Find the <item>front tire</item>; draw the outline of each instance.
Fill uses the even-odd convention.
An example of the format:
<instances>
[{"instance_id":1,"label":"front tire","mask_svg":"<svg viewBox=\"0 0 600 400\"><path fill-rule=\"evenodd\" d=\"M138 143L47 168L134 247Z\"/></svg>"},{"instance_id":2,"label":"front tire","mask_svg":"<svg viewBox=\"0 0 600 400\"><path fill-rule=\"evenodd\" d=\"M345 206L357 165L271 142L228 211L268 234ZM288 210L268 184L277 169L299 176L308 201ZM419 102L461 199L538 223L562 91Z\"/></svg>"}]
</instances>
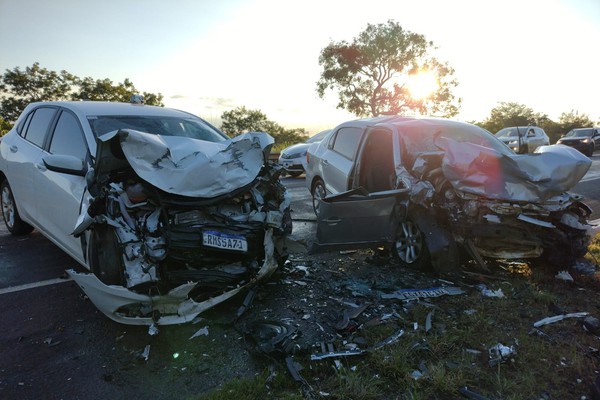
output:
<instances>
[{"instance_id":1,"label":"front tire","mask_svg":"<svg viewBox=\"0 0 600 400\"><path fill-rule=\"evenodd\" d=\"M5 179L0 186L0 192L2 211L3 219L7 228L12 235L17 236L21 236L30 233L33 229L33 227L22 220L18 212L13 194L8 181Z\"/></svg>"},{"instance_id":2,"label":"front tire","mask_svg":"<svg viewBox=\"0 0 600 400\"><path fill-rule=\"evenodd\" d=\"M397 259L401 266L415 269L426 270L431 269L430 258L424 235L413 221L407 219L399 224L396 235L396 240L393 247L393 255Z\"/></svg>"},{"instance_id":3,"label":"front tire","mask_svg":"<svg viewBox=\"0 0 600 400\"><path fill-rule=\"evenodd\" d=\"M324 182L320 179L317 179L314 183L312 187L312 200L314 213L318 218L319 212L319 200L323 199L326 195L326 191Z\"/></svg>"}]
</instances>

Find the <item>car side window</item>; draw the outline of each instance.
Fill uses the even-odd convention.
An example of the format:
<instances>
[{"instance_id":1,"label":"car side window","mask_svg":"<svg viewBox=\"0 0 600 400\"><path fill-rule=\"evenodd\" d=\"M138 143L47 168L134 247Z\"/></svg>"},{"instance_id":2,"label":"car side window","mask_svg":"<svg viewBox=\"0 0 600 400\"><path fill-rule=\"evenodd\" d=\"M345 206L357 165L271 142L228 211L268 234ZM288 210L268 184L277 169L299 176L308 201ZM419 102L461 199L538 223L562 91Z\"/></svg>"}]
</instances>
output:
<instances>
[{"instance_id":1,"label":"car side window","mask_svg":"<svg viewBox=\"0 0 600 400\"><path fill-rule=\"evenodd\" d=\"M66 111L62 111L57 122L51 141L49 152L53 154L70 155L77 157L81 159L85 159L87 154L87 145L86 145L83 132L75 116Z\"/></svg>"},{"instance_id":2,"label":"car side window","mask_svg":"<svg viewBox=\"0 0 600 400\"><path fill-rule=\"evenodd\" d=\"M25 139L40 147L43 147L44 142L49 126L53 119L56 112L56 108L41 107L35 110L28 125L24 131L24 135Z\"/></svg>"},{"instance_id":3,"label":"car side window","mask_svg":"<svg viewBox=\"0 0 600 400\"><path fill-rule=\"evenodd\" d=\"M355 154L364 129L352 127L348 127L346 128L342 128L337 132L332 146L332 150L351 160L354 159Z\"/></svg>"},{"instance_id":4,"label":"car side window","mask_svg":"<svg viewBox=\"0 0 600 400\"><path fill-rule=\"evenodd\" d=\"M29 124L34 113L32 112L31 111L26 117L17 127L17 131L20 136L24 136L24 134L26 131Z\"/></svg>"}]
</instances>

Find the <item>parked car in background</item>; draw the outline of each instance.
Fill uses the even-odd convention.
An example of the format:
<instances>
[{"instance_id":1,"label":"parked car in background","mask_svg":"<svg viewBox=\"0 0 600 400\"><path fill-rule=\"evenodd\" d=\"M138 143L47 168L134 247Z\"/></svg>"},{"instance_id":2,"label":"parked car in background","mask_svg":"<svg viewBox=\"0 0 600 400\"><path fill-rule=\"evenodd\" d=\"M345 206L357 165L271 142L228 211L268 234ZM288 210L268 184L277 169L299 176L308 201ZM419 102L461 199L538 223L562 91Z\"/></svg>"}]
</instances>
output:
<instances>
[{"instance_id":1,"label":"parked car in background","mask_svg":"<svg viewBox=\"0 0 600 400\"><path fill-rule=\"evenodd\" d=\"M515 152L520 154L529 153L533 153L538 147L551 144L549 138L542 128L535 126L518 126L503 128L494 135Z\"/></svg>"},{"instance_id":2,"label":"parked car in background","mask_svg":"<svg viewBox=\"0 0 600 400\"><path fill-rule=\"evenodd\" d=\"M563 144L575 148L590 158L596 149L600 148L600 128L595 127L593 128L577 128L571 130L560 138L557 142L557 144Z\"/></svg>"},{"instance_id":3,"label":"parked car in background","mask_svg":"<svg viewBox=\"0 0 600 400\"><path fill-rule=\"evenodd\" d=\"M324 130L314 135L304 142L290 146L281 151L278 162L284 169L286 173L293 177L299 176L306 171L306 153L311 144L320 142L331 130Z\"/></svg>"},{"instance_id":4,"label":"parked car in background","mask_svg":"<svg viewBox=\"0 0 600 400\"><path fill-rule=\"evenodd\" d=\"M318 222L316 242L312 251L387 246L402 265L417 267L433 266L437 271L459 267L461 255L466 254L481 264L484 258L531 260L565 266L586 253L588 243L587 220L592 210L584 204L581 197L566 192L584 176L592 161L574 149L556 145L540 147L537 154L517 155L488 131L470 124L444 119L396 117L387 116L346 122L335 128L327 138L309 148L306 184L311 193Z\"/></svg>"},{"instance_id":5,"label":"parked car in background","mask_svg":"<svg viewBox=\"0 0 600 400\"><path fill-rule=\"evenodd\" d=\"M291 231L290 198L279 181L280 167L267 161L268 152L275 140L266 133L244 134L231 139L202 119L183 111L137 104L83 101L79 102L41 102L28 105L0 145L0 185L2 214L8 230L15 235L23 235L37 229L86 268L90 272L68 272L100 310L115 321L130 324L175 324L190 321L198 314L267 278L285 257L284 240Z\"/></svg>"}]
</instances>

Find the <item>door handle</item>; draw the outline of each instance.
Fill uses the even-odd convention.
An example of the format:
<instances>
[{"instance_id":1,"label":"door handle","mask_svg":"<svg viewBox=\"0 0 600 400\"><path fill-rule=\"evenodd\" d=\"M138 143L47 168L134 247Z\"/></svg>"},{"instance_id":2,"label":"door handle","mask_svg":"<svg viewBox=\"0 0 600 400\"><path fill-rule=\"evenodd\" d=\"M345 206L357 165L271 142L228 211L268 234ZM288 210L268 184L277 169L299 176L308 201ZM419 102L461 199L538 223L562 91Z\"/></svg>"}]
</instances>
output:
<instances>
[{"instance_id":1,"label":"door handle","mask_svg":"<svg viewBox=\"0 0 600 400\"><path fill-rule=\"evenodd\" d=\"M324 165L328 165L330 163L326 160L322 160L322 164Z\"/></svg>"},{"instance_id":2,"label":"door handle","mask_svg":"<svg viewBox=\"0 0 600 400\"><path fill-rule=\"evenodd\" d=\"M14 145L12 145L11 147L10 145L10 150L12 153L16 153L18 151L18 147Z\"/></svg>"},{"instance_id":3,"label":"door handle","mask_svg":"<svg viewBox=\"0 0 600 400\"><path fill-rule=\"evenodd\" d=\"M341 220L339 217L332 217L330 218L322 220L329 225L335 225L342 221Z\"/></svg>"}]
</instances>

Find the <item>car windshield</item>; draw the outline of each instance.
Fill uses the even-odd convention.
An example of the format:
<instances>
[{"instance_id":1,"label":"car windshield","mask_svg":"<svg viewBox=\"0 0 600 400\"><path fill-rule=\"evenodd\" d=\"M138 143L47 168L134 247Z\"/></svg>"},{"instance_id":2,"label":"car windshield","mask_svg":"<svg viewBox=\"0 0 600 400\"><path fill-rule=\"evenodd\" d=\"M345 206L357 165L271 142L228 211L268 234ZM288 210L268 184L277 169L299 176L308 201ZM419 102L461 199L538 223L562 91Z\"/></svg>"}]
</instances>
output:
<instances>
[{"instance_id":1,"label":"car windshield","mask_svg":"<svg viewBox=\"0 0 600 400\"><path fill-rule=\"evenodd\" d=\"M518 133L520 132L524 134L526 132L527 128L527 127L515 127L511 127L507 128L504 128L499 131L494 135L499 138L506 137L518 137Z\"/></svg>"},{"instance_id":2,"label":"car windshield","mask_svg":"<svg viewBox=\"0 0 600 400\"><path fill-rule=\"evenodd\" d=\"M502 155L513 156L515 153L496 137L489 132L476 126L463 126L429 125L425 126L421 125L414 125L412 126L405 126L400 128L400 137L404 144L403 148L405 152L404 158L408 160L412 160L410 165L412 165L413 158L417 155L422 153L440 150L438 138L448 138L463 143L470 143L493 149Z\"/></svg>"},{"instance_id":3,"label":"car windshield","mask_svg":"<svg viewBox=\"0 0 600 400\"><path fill-rule=\"evenodd\" d=\"M159 116L112 116L98 116L88 117L91 128L95 136L98 137L106 133L121 129L130 129L153 134L157 134L167 136L178 136L187 137L212 142L220 142L228 139L227 136L201 119Z\"/></svg>"},{"instance_id":4,"label":"car windshield","mask_svg":"<svg viewBox=\"0 0 600 400\"><path fill-rule=\"evenodd\" d=\"M574 129L568 132L565 136L566 137L591 137L593 132L593 131L592 127L588 129Z\"/></svg>"}]
</instances>

